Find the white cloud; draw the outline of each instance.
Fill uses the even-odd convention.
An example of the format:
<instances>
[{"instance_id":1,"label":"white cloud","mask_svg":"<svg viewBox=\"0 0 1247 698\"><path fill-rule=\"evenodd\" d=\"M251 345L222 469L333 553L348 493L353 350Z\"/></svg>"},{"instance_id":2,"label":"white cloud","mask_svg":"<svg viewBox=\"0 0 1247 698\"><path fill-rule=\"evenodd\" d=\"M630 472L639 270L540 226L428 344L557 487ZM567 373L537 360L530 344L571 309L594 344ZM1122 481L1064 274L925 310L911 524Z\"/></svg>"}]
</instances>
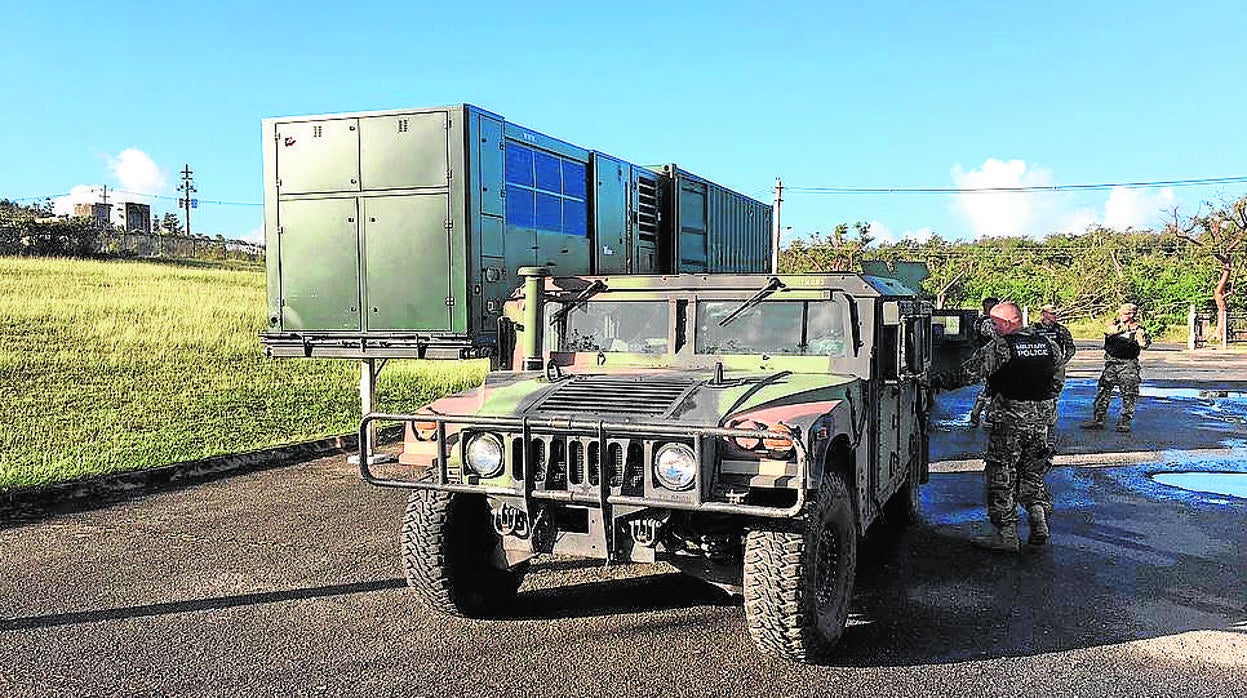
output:
<instances>
[{"instance_id":1,"label":"white cloud","mask_svg":"<svg viewBox=\"0 0 1247 698\"><path fill-rule=\"evenodd\" d=\"M952 210L968 222L973 237L1013 235L1042 236L1051 233L1082 233L1091 225L1100 224L1114 229L1136 228L1156 228L1161 225L1164 212L1178 203L1172 189L1163 189L1155 192L1117 187L1112 189L1103 204L1087 199L1092 193L1048 192L1041 191L984 193L967 191L954 195ZM951 169L952 180L959 189L1019 188L1053 187L1055 182L1052 172L1019 159L1005 160L989 158L980 167L966 171L959 163Z\"/></svg>"},{"instance_id":2,"label":"white cloud","mask_svg":"<svg viewBox=\"0 0 1247 698\"><path fill-rule=\"evenodd\" d=\"M261 245L265 243L264 231L262 226L253 228L247 233L240 238L241 240Z\"/></svg>"},{"instance_id":3,"label":"white cloud","mask_svg":"<svg viewBox=\"0 0 1247 698\"><path fill-rule=\"evenodd\" d=\"M1040 228L1041 220L1048 213L1046 203L1042 198L1029 193L1013 192L973 192L967 191L954 196L953 210L968 220L976 236L1033 235L1049 232ZM1011 187L1036 187L1053 186L1052 174L1047 170L1034 167L1019 159L1005 161L990 157L980 168L967 171L958 163L950 171L955 185L963 190Z\"/></svg>"},{"instance_id":4,"label":"white cloud","mask_svg":"<svg viewBox=\"0 0 1247 698\"><path fill-rule=\"evenodd\" d=\"M1176 204L1176 198L1172 189L1162 189L1154 193L1143 190L1114 187L1104 207L1103 223L1107 227L1116 229L1135 228L1156 228L1161 226L1164 213L1167 209L1172 209Z\"/></svg>"},{"instance_id":5,"label":"white cloud","mask_svg":"<svg viewBox=\"0 0 1247 698\"><path fill-rule=\"evenodd\" d=\"M1081 207L1066 212L1060 215L1058 222L1053 228L1052 232L1075 233L1075 234L1084 232L1091 226L1098 223L1101 217L1095 209L1091 208Z\"/></svg>"},{"instance_id":6,"label":"white cloud","mask_svg":"<svg viewBox=\"0 0 1247 698\"><path fill-rule=\"evenodd\" d=\"M933 230L929 227L923 227L916 230L906 230L898 236L887 226L883 222L873 220L869 222L871 235L881 244L893 244L902 240L912 240L919 243L923 243L929 240L933 234Z\"/></svg>"},{"instance_id":7,"label":"white cloud","mask_svg":"<svg viewBox=\"0 0 1247 698\"><path fill-rule=\"evenodd\" d=\"M120 189L143 194L157 194L163 192L167 181L164 173L146 153L136 148L127 148L117 156L108 158L109 169L120 184Z\"/></svg>"},{"instance_id":8,"label":"white cloud","mask_svg":"<svg viewBox=\"0 0 1247 698\"><path fill-rule=\"evenodd\" d=\"M53 207L55 215L74 215L74 205L80 203L103 203L104 185L76 185L71 189L70 193L53 201ZM111 211L111 219L113 223L120 225L125 224L125 208L121 204L129 202L153 205L152 197L139 196L124 190L117 190L108 186L107 193L107 202L113 205ZM158 216L153 206L152 214L153 220Z\"/></svg>"},{"instance_id":9,"label":"white cloud","mask_svg":"<svg viewBox=\"0 0 1247 698\"><path fill-rule=\"evenodd\" d=\"M124 206L117 205L129 202L146 204L153 207L152 216L156 218L154 195L163 193L167 185L165 174L146 153L136 148L127 148L115 157L107 156L108 167L118 185L84 184L74 185L68 194L53 201L54 213L58 215L72 215L75 203L102 203L107 185L107 202L113 204L112 221L117 224L124 224Z\"/></svg>"}]
</instances>

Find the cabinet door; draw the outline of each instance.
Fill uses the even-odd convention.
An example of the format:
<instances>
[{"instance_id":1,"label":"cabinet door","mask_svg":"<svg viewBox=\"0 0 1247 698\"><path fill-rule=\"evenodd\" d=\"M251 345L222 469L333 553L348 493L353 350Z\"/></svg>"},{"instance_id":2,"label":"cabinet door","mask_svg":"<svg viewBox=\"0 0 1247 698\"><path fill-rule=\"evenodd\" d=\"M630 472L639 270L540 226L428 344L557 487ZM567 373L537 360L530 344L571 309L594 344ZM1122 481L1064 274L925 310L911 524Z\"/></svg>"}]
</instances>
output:
<instances>
[{"instance_id":1,"label":"cabinet door","mask_svg":"<svg viewBox=\"0 0 1247 698\"><path fill-rule=\"evenodd\" d=\"M287 331L310 330L360 330L358 229L357 200L352 198L308 199L280 202L278 212L278 251L281 273L282 328Z\"/></svg>"},{"instance_id":2,"label":"cabinet door","mask_svg":"<svg viewBox=\"0 0 1247 698\"><path fill-rule=\"evenodd\" d=\"M596 152L593 156L591 182L594 188L594 212L595 224L592 233L593 255L595 264L594 273L609 274L625 273L629 271L629 233L631 229L629 197L631 166Z\"/></svg>"},{"instance_id":3,"label":"cabinet door","mask_svg":"<svg viewBox=\"0 0 1247 698\"><path fill-rule=\"evenodd\" d=\"M350 192L359 190L359 136L357 118L281 123L276 125L275 138L278 191L280 195L315 193Z\"/></svg>"},{"instance_id":4,"label":"cabinet door","mask_svg":"<svg viewBox=\"0 0 1247 698\"><path fill-rule=\"evenodd\" d=\"M502 122L482 115L476 115L478 128L476 185L480 203L480 213L488 215L502 217L504 213L504 170L503 129Z\"/></svg>"},{"instance_id":5,"label":"cabinet door","mask_svg":"<svg viewBox=\"0 0 1247 698\"><path fill-rule=\"evenodd\" d=\"M363 189L442 188L447 186L449 178L447 113L443 112L398 114L360 118L359 122L360 136L360 172Z\"/></svg>"},{"instance_id":6,"label":"cabinet door","mask_svg":"<svg viewBox=\"0 0 1247 698\"><path fill-rule=\"evenodd\" d=\"M465 298L455 298L450 288L450 261L448 196L441 193L429 194L363 198L364 233L366 329L375 330L450 330L451 303L466 302Z\"/></svg>"}]
</instances>

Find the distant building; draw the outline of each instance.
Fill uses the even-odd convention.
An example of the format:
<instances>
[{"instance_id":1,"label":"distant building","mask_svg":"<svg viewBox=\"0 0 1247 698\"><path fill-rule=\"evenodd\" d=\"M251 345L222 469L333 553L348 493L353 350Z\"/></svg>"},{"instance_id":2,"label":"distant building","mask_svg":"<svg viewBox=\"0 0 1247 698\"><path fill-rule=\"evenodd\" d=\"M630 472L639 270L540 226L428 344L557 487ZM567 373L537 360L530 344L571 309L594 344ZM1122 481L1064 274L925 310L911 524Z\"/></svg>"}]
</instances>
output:
<instances>
[{"instance_id":1,"label":"distant building","mask_svg":"<svg viewBox=\"0 0 1247 698\"><path fill-rule=\"evenodd\" d=\"M124 229L128 232L135 232L152 233L152 222L151 209L150 205L146 204L131 202L124 202Z\"/></svg>"},{"instance_id":2,"label":"distant building","mask_svg":"<svg viewBox=\"0 0 1247 698\"><path fill-rule=\"evenodd\" d=\"M74 203L74 216L87 218L93 222L96 226L106 227L110 224L110 220L112 205L101 203Z\"/></svg>"}]
</instances>

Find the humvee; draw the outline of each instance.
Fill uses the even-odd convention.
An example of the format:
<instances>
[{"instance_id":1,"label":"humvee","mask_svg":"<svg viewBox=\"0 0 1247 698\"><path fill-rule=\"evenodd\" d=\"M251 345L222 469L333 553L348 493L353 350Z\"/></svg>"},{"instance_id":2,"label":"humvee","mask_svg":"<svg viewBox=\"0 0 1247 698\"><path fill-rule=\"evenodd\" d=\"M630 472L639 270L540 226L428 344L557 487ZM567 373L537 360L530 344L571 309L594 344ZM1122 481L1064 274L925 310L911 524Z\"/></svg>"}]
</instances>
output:
<instances>
[{"instance_id":1,"label":"humvee","mask_svg":"<svg viewBox=\"0 0 1247 698\"><path fill-rule=\"evenodd\" d=\"M509 299L499 329L504 365L476 389L438 400L410 414L368 414L360 424L361 453L366 453L373 422L401 422L406 430L399 465L381 469L360 458L361 475L371 484L411 489L400 539L407 582L436 610L462 616L504 616L534 555L581 555L611 563L663 561L743 596L749 633L763 652L801 661L827 654L841 637L849 613L859 541L876 521L907 522L916 515L919 484L927 480L931 308L904 279L857 273L551 277L543 267L520 270L526 284Z\"/></svg>"}]
</instances>

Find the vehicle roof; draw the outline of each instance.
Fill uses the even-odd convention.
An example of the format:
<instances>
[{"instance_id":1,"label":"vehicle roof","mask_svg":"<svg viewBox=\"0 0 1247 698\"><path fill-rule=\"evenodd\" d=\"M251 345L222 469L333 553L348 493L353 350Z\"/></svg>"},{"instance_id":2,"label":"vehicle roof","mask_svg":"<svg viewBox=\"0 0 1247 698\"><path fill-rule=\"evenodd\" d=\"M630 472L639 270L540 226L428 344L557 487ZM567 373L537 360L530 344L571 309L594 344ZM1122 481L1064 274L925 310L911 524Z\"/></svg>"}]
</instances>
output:
<instances>
[{"instance_id":1,"label":"vehicle roof","mask_svg":"<svg viewBox=\"0 0 1247 698\"><path fill-rule=\"evenodd\" d=\"M689 274L552 277L549 283L556 287L564 287L560 280L576 281L580 284L600 280L606 284L608 291L650 291L705 290L755 292L768 284L772 278L777 278L791 290L820 291L840 290L856 297L913 297L916 293L898 279L848 272L801 274Z\"/></svg>"}]
</instances>

